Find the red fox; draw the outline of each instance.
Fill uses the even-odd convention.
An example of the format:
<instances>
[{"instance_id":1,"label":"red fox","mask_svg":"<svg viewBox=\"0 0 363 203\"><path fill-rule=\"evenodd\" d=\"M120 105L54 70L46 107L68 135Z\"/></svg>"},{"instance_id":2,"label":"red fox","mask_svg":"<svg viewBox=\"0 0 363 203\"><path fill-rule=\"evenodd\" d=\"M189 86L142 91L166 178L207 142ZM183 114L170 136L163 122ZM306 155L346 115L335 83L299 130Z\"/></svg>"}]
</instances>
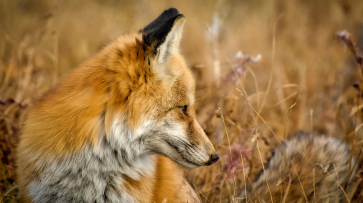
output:
<instances>
[{"instance_id":1,"label":"red fox","mask_svg":"<svg viewBox=\"0 0 363 203\"><path fill-rule=\"evenodd\" d=\"M17 153L17 170L19 186L25 202L129 202L200 202L194 191L182 176L182 172L174 162L184 167L193 168L213 164L219 157L210 141L196 120L194 100L195 82L190 71L187 67L183 57L179 52L179 48L185 17L174 7L163 12L158 18L136 33L122 36L104 48L97 54L85 62L62 80L36 103L30 112L24 126Z\"/></svg>"},{"instance_id":2,"label":"red fox","mask_svg":"<svg viewBox=\"0 0 363 203\"><path fill-rule=\"evenodd\" d=\"M349 202L350 194L353 184L353 180L358 168L353 158L349 169L350 155L349 148L347 144L334 138L322 136L314 136L310 137L309 133L300 131L293 139L286 142L283 147L276 148L271 158L257 176L246 195L244 190L240 196L249 198L249 202ZM345 189L348 183L347 192Z\"/></svg>"}]
</instances>

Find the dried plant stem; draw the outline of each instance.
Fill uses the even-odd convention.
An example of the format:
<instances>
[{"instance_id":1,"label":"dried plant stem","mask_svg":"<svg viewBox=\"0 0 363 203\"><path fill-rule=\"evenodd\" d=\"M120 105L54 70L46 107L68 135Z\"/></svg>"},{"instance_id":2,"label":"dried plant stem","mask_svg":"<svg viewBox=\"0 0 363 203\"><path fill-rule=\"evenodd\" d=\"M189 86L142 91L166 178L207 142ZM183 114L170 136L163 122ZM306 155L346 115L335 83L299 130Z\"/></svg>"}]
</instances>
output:
<instances>
[{"instance_id":1,"label":"dried plant stem","mask_svg":"<svg viewBox=\"0 0 363 203\"><path fill-rule=\"evenodd\" d=\"M243 84L244 80L246 74L243 74L241 77L239 76L238 75L233 67L233 62L230 61L227 55L226 57L227 63L228 63L231 70L235 76L237 78L242 90L246 96L247 95L248 95L246 90ZM252 73L252 74L255 80L255 78L254 73Z\"/></svg>"},{"instance_id":2,"label":"dried plant stem","mask_svg":"<svg viewBox=\"0 0 363 203\"><path fill-rule=\"evenodd\" d=\"M357 164L361 154L363 150L362 148L359 152L359 153L356 159L358 161L355 161L353 168L353 170L356 166L356 164Z\"/></svg>"},{"instance_id":3,"label":"dried plant stem","mask_svg":"<svg viewBox=\"0 0 363 203\"><path fill-rule=\"evenodd\" d=\"M363 74L363 57L359 52L358 46L354 43L351 37L350 33L349 33L346 31L341 31L337 33L337 37L339 37L345 44L349 49L356 59L357 63L359 64L361 69L361 73Z\"/></svg>"},{"instance_id":4,"label":"dried plant stem","mask_svg":"<svg viewBox=\"0 0 363 203\"><path fill-rule=\"evenodd\" d=\"M259 113L260 114L264 106L267 99L268 94L271 87L273 75L274 69L275 57L276 39L276 29L277 23L281 17L285 14L281 14L275 21L274 23L273 30L272 48L272 56L271 67L271 71L269 80L265 96L261 105L258 111Z\"/></svg>"},{"instance_id":5,"label":"dried plant stem","mask_svg":"<svg viewBox=\"0 0 363 203\"><path fill-rule=\"evenodd\" d=\"M332 164L334 168L336 173L337 179L336 181L339 182L339 178L338 173L337 171L334 163L332 163ZM337 188L338 190L338 187Z\"/></svg>"},{"instance_id":6,"label":"dried plant stem","mask_svg":"<svg viewBox=\"0 0 363 203\"><path fill-rule=\"evenodd\" d=\"M313 188L314 198L314 202L316 202L316 193L315 190L316 192L315 187L315 168L313 168Z\"/></svg>"},{"instance_id":7,"label":"dried plant stem","mask_svg":"<svg viewBox=\"0 0 363 203\"><path fill-rule=\"evenodd\" d=\"M313 136L313 109L310 109L310 136L309 134L310 138L311 140Z\"/></svg>"},{"instance_id":8,"label":"dried plant stem","mask_svg":"<svg viewBox=\"0 0 363 203\"><path fill-rule=\"evenodd\" d=\"M291 185L292 179L291 174L288 175L289 179L289 182L286 190L284 196L282 203L285 203L287 198L288 193Z\"/></svg>"},{"instance_id":9,"label":"dried plant stem","mask_svg":"<svg viewBox=\"0 0 363 203\"><path fill-rule=\"evenodd\" d=\"M245 192L246 198L245 197L246 203L247 203L248 199L247 201L247 192L246 177L246 173L244 169L244 165L243 156L241 152L241 151L245 149L246 145L244 145L242 149L240 151L241 158L241 162L243 167L242 167L244 179ZM257 132L257 129L258 128L254 127L249 137L245 143L248 143L250 140L252 136L255 131ZM252 183L248 177L247 175L247 177L251 184L252 184Z\"/></svg>"},{"instance_id":10,"label":"dried plant stem","mask_svg":"<svg viewBox=\"0 0 363 203\"><path fill-rule=\"evenodd\" d=\"M338 185L339 187L342 191L346 198L348 203L350 203L350 201L346 193L341 185L340 184Z\"/></svg>"},{"instance_id":11,"label":"dried plant stem","mask_svg":"<svg viewBox=\"0 0 363 203\"><path fill-rule=\"evenodd\" d=\"M246 66L251 74L253 78L255 85L257 97L257 106L260 107L260 101L259 92L259 88L256 76L254 72L250 67Z\"/></svg>"},{"instance_id":12,"label":"dried plant stem","mask_svg":"<svg viewBox=\"0 0 363 203\"><path fill-rule=\"evenodd\" d=\"M339 182L340 181L335 180L336 183L341 190L345 196L347 200L348 203L350 203L350 201L344 189ZM328 171L324 172L326 171L323 172L327 174L330 176L331 175ZM319 167L323 170L327 170L327 168L321 167ZM333 165L335 169L336 172L336 170L335 166L333 163ZM329 165L328 166L329 168Z\"/></svg>"},{"instance_id":13,"label":"dried plant stem","mask_svg":"<svg viewBox=\"0 0 363 203\"><path fill-rule=\"evenodd\" d=\"M232 203L233 203L233 196L230 185L228 184L226 184L226 187L229 195L228 195Z\"/></svg>"},{"instance_id":14,"label":"dried plant stem","mask_svg":"<svg viewBox=\"0 0 363 203\"><path fill-rule=\"evenodd\" d=\"M273 199L271 191L268 183L267 176L265 172L264 164L262 158L259 147L258 142L257 140L256 143L256 144L260 158L263 169L265 176L266 183L270 194L271 200L272 203L273 203Z\"/></svg>"},{"instance_id":15,"label":"dried plant stem","mask_svg":"<svg viewBox=\"0 0 363 203\"><path fill-rule=\"evenodd\" d=\"M228 132L225 122L225 120L223 114L224 113L222 113L220 108L218 108L218 111L222 119L224 126L225 131L227 136L228 143L230 154L231 161L233 161L232 158L231 146Z\"/></svg>"},{"instance_id":16,"label":"dried plant stem","mask_svg":"<svg viewBox=\"0 0 363 203\"><path fill-rule=\"evenodd\" d=\"M244 180L244 185L245 187L244 188L246 196L247 196L247 191L246 178L246 174L244 168L245 167L242 167ZM243 156L241 153L241 158L242 166L244 166ZM246 203L247 203L247 198L245 198Z\"/></svg>"},{"instance_id":17,"label":"dried plant stem","mask_svg":"<svg viewBox=\"0 0 363 203\"><path fill-rule=\"evenodd\" d=\"M295 92L289 95L285 98L276 103L271 106L267 107L270 108L276 106L286 101L291 98L292 98L297 95L298 95L298 92Z\"/></svg>"},{"instance_id":18,"label":"dried plant stem","mask_svg":"<svg viewBox=\"0 0 363 203\"><path fill-rule=\"evenodd\" d=\"M353 132L353 134L358 132L358 131L363 125L363 123L362 123L357 127L355 128L355 132Z\"/></svg>"},{"instance_id":19,"label":"dried plant stem","mask_svg":"<svg viewBox=\"0 0 363 203\"><path fill-rule=\"evenodd\" d=\"M242 76L239 76L236 72L232 65L229 66L231 70L235 76L237 78L240 85L244 93L247 94L246 90L243 84L245 78L245 74L242 74ZM226 57L228 62L229 62L230 65L231 63L229 61L228 57Z\"/></svg>"},{"instance_id":20,"label":"dried plant stem","mask_svg":"<svg viewBox=\"0 0 363 203\"><path fill-rule=\"evenodd\" d=\"M250 178L247 176L246 177L247 179L251 185L254 190L256 188L254 187L252 182ZM258 199L260 203L261 203L261 201L258 195L257 197Z\"/></svg>"},{"instance_id":21,"label":"dried plant stem","mask_svg":"<svg viewBox=\"0 0 363 203\"><path fill-rule=\"evenodd\" d=\"M275 107L273 106L279 105L280 102L283 102L295 96L296 97L299 93L300 92L295 92L289 95L282 101L276 102L278 103L273 104L267 108ZM249 99L247 100L252 100L255 96L258 100L261 94L262 95L267 93L265 92L257 92L259 93L254 93L248 96L246 95L248 94L243 94ZM280 87L274 88L273 90L283 89L285 88L294 87L298 87L298 85L294 84L287 84L285 85L284 85ZM244 90L241 91L244 93ZM363 109L363 104L362 107Z\"/></svg>"},{"instance_id":22,"label":"dried plant stem","mask_svg":"<svg viewBox=\"0 0 363 203\"><path fill-rule=\"evenodd\" d=\"M58 79L59 69L59 64L58 60L59 56L58 51L58 19L57 21L58 0L54 0L54 7L53 16L54 14L53 21L53 48L54 58L53 62L54 66L53 83L56 83Z\"/></svg>"},{"instance_id":23,"label":"dried plant stem","mask_svg":"<svg viewBox=\"0 0 363 203\"><path fill-rule=\"evenodd\" d=\"M219 46L218 39L214 38L212 41L213 51L213 63L215 79L216 85L219 86L220 80L220 69L219 52Z\"/></svg>"},{"instance_id":24,"label":"dried plant stem","mask_svg":"<svg viewBox=\"0 0 363 203\"><path fill-rule=\"evenodd\" d=\"M193 184L195 190L198 196L198 198L200 201L201 203L202 201L200 197L199 193L202 195L203 195L204 198L209 202L210 202L207 198L206 196L205 198L205 195L203 193L199 192L198 193L197 187Z\"/></svg>"},{"instance_id":25,"label":"dried plant stem","mask_svg":"<svg viewBox=\"0 0 363 203\"><path fill-rule=\"evenodd\" d=\"M353 171L355 167L356 169L356 165L359 161L357 160L361 160L359 159L363 151L363 150L362 148L359 152L359 153L356 159L357 161L355 161L354 166L353 165L352 169ZM352 197L350 199L353 197L355 192L353 192L351 193ZM360 181L359 182L358 180L356 185L358 186ZM356 190L351 190L354 191Z\"/></svg>"},{"instance_id":26,"label":"dried plant stem","mask_svg":"<svg viewBox=\"0 0 363 203\"><path fill-rule=\"evenodd\" d=\"M31 77L34 67L33 63L34 59L34 56L32 56L31 62L26 66L25 73L25 77L24 77L22 82L21 89L23 91L19 91L16 98L17 101L23 101L24 93L28 92L26 90L29 85L30 85Z\"/></svg>"},{"instance_id":27,"label":"dried plant stem","mask_svg":"<svg viewBox=\"0 0 363 203\"><path fill-rule=\"evenodd\" d=\"M233 161L232 157L231 146L228 132L225 122L224 116L223 113L222 113L220 108L218 108L218 111L221 116L223 121L224 127L227 137L228 143L230 154L231 161ZM234 185L232 199L233 201L233 197L236 196L236 185L235 176L233 179Z\"/></svg>"},{"instance_id":28,"label":"dried plant stem","mask_svg":"<svg viewBox=\"0 0 363 203\"><path fill-rule=\"evenodd\" d=\"M288 128L289 114L291 110L291 109L297 104L296 103L292 104L289 108L286 116L285 127L284 132L285 130L284 135L284 140L286 139L287 131L288 133ZM281 169L280 173L281 171L281 179L283 180L283 174ZM280 160L282 161L281 165L284 164L283 161L285 159ZM283 190L283 182L282 182L281 186ZM287 186L290 187L290 186L291 185ZM282 196L282 193L281 194Z\"/></svg>"},{"instance_id":29,"label":"dried plant stem","mask_svg":"<svg viewBox=\"0 0 363 203\"><path fill-rule=\"evenodd\" d=\"M306 83L307 85L306 78L306 69L307 69L305 64L304 64L299 67L300 82L299 85L300 89L299 87L298 104L299 102L298 111L298 118L297 123L296 125L298 129L301 129L304 125L306 121L305 115L307 106L307 90Z\"/></svg>"},{"instance_id":30,"label":"dried plant stem","mask_svg":"<svg viewBox=\"0 0 363 203\"><path fill-rule=\"evenodd\" d=\"M289 108L286 116L285 129L284 135L284 139L286 139L287 131L288 133L288 128L289 114L291 110L296 104L295 102L294 104L292 104Z\"/></svg>"}]
</instances>

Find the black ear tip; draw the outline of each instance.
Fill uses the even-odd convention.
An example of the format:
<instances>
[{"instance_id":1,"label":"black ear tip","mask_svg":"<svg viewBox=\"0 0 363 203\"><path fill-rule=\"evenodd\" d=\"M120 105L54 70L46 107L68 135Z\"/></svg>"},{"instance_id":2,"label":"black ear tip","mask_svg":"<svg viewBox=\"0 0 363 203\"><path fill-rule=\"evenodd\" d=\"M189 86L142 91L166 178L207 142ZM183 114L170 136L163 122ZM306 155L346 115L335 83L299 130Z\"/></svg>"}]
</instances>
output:
<instances>
[{"instance_id":1,"label":"black ear tip","mask_svg":"<svg viewBox=\"0 0 363 203\"><path fill-rule=\"evenodd\" d=\"M186 17L182 14L179 14L177 18L177 19L181 18L185 18Z\"/></svg>"},{"instance_id":2,"label":"black ear tip","mask_svg":"<svg viewBox=\"0 0 363 203\"><path fill-rule=\"evenodd\" d=\"M165 13L167 17L168 16L175 16L180 14L180 13L177 9L172 7L173 8L170 8L164 11L162 15Z\"/></svg>"},{"instance_id":3,"label":"black ear tip","mask_svg":"<svg viewBox=\"0 0 363 203\"><path fill-rule=\"evenodd\" d=\"M167 21L179 15L181 15L177 9L175 8L170 8L166 10L165 10L161 13L159 17L158 17L152 22L148 25L139 31L139 32L144 33L150 32L151 31L166 23L167 23Z\"/></svg>"},{"instance_id":4,"label":"black ear tip","mask_svg":"<svg viewBox=\"0 0 363 203\"><path fill-rule=\"evenodd\" d=\"M182 14L177 14L179 15L176 15L168 20L166 23L171 23L172 22L173 23L178 20L186 17Z\"/></svg>"},{"instance_id":5,"label":"black ear tip","mask_svg":"<svg viewBox=\"0 0 363 203\"><path fill-rule=\"evenodd\" d=\"M151 44L156 43L156 47L157 47L162 43L164 42L169 32L171 31L175 24L175 22L181 19L185 18L183 14L179 14L172 17L161 24L157 26L156 25L153 29L149 29L150 27L150 25L143 29L146 30L147 30L147 32L143 32L142 38L146 45L150 46Z\"/></svg>"}]
</instances>

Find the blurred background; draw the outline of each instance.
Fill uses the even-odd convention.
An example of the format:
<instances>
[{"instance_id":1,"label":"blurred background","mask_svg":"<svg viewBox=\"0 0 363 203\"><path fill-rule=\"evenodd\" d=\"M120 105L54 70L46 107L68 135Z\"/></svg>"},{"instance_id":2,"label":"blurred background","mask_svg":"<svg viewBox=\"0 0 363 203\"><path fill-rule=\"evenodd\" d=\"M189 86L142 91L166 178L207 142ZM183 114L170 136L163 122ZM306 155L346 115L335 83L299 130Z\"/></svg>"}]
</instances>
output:
<instances>
[{"instance_id":1,"label":"blurred background","mask_svg":"<svg viewBox=\"0 0 363 203\"><path fill-rule=\"evenodd\" d=\"M272 150L279 142L290 138L299 130L336 137L348 143L356 156L360 156L363 144L363 136L361 128L363 122L362 103L359 93L362 81L362 72L354 56L336 36L338 31L347 30L358 47L363 45L363 0L211 0L199 1L187 0L181 1L161 0L157 1L107 0L74 1L48 0L0 0L0 151L1 165L0 182L1 202L16 202L18 197L14 160L15 148L21 133L21 127L29 109L47 90L79 64L99 51L105 45L123 34L137 31L148 24L167 8L174 7L187 17L181 48L197 80L197 118L221 155L221 160L214 166L185 171L188 179L204 202L233 202L245 184L243 170L252 181L261 167L261 161L266 162ZM355 194L350 197L352 201L363 201L363 183L357 183ZM257 143L261 156L254 150Z\"/></svg>"}]
</instances>

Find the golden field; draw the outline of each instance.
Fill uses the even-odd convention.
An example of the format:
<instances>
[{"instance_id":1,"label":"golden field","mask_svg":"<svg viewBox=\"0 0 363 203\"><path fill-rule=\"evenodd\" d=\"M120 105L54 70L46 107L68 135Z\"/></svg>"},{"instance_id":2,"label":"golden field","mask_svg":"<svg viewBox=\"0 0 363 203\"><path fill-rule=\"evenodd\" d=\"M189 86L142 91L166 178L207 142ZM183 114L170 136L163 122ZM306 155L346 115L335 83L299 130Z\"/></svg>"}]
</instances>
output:
<instances>
[{"instance_id":1,"label":"golden field","mask_svg":"<svg viewBox=\"0 0 363 203\"><path fill-rule=\"evenodd\" d=\"M360 90L363 79L361 70L353 55L336 36L337 31L347 30L358 47L363 45L363 0L240 0L170 1L92 0L88 1L0 0L0 154L1 162L0 185L1 202L17 202L18 196L14 159L16 146L21 134L21 128L28 111L41 95L84 60L90 57L118 36L130 32L138 31L154 19L164 10L170 7L176 7L187 19L181 44L182 50L197 80L197 118L219 153L221 160L212 166L186 171L187 178L198 193L203 202L245 202L237 198L241 190L250 184L244 176L244 172L251 181L262 168L261 161L265 163L270 156L274 147L284 140L292 137L295 132L302 130L316 134L323 134L335 137L348 143L355 156L362 160L363 140L363 117ZM351 202L363 202L363 183L358 173L354 195L349 197ZM240 158L241 151L244 156Z\"/></svg>"}]
</instances>

